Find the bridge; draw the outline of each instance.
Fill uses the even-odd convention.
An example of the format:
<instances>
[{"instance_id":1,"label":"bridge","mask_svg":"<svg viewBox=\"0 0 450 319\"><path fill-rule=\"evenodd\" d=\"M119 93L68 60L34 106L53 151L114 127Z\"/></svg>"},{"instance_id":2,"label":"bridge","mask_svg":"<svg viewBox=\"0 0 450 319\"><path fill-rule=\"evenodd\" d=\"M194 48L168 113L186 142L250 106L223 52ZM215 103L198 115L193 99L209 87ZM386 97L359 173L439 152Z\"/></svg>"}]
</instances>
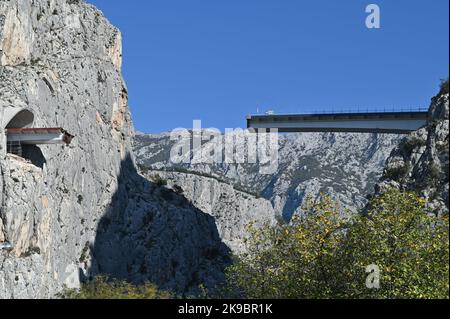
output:
<instances>
[{"instance_id":1,"label":"bridge","mask_svg":"<svg viewBox=\"0 0 450 319\"><path fill-rule=\"evenodd\" d=\"M295 114L278 114L268 113L264 115L251 115L247 116L247 128L252 129L276 129L280 132L286 133L293 132L337 132L360 133L378 133L407 134L417 130L427 125L428 121L428 110L423 109L419 109L414 111L386 112L353 112L341 113Z\"/></svg>"}]
</instances>

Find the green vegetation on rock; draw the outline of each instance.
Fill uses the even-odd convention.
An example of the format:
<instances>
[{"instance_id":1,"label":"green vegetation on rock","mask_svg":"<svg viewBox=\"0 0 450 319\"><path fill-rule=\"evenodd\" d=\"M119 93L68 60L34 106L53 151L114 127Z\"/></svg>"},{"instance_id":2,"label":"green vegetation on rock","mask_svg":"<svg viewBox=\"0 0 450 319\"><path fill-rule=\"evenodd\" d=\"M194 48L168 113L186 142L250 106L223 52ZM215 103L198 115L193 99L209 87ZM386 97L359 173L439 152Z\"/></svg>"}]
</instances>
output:
<instances>
[{"instance_id":1,"label":"green vegetation on rock","mask_svg":"<svg viewBox=\"0 0 450 319\"><path fill-rule=\"evenodd\" d=\"M274 227L267 226L259 229L250 226L250 237L248 243L248 252L244 254L227 269L228 284L225 292L235 297L256 298L449 298L449 239L448 216L437 217L427 211L425 201L413 193L393 189L373 199L366 213L345 220L339 212L339 207L328 198L324 197L320 202L311 202L305 207L303 216L295 217L291 224ZM369 275L366 270L371 264L379 268L379 289L367 287L366 281Z\"/></svg>"},{"instance_id":2,"label":"green vegetation on rock","mask_svg":"<svg viewBox=\"0 0 450 319\"><path fill-rule=\"evenodd\" d=\"M441 96L439 95L449 94L449 80L448 78L446 79L441 80L440 89L440 91L438 95Z\"/></svg>"},{"instance_id":3,"label":"green vegetation on rock","mask_svg":"<svg viewBox=\"0 0 450 319\"><path fill-rule=\"evenodd\" d=\"M60 298L65 299L167 299L171 297L170 293L164 291L160 291L157 286L149 283L141 285L134 285L125 281L115 280L108 280L108 277L100 276L89 282L82 284L81 289L67 289L57 296Z\"/></svg>"}]
</instances>

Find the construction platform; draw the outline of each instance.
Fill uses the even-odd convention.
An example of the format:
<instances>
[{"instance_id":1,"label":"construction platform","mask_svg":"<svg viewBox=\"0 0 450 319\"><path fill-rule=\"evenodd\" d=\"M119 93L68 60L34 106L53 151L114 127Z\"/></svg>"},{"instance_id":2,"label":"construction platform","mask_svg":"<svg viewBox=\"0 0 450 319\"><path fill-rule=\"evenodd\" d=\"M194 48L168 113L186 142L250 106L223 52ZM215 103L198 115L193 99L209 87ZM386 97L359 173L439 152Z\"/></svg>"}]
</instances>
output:
<instances>
[{"instance_id":1,"label":"construction platform","mask_svg":"<svg viewBox=\"0 0 450 319\"><path fill-rule=\"evenodd\" d=\"M7 152L15 155L22 156L22 145L39 145L62 144L68 145L73 141L74 136L70 134L62 128L6 128L7 144Z\"/></svg>"}]
</instances>

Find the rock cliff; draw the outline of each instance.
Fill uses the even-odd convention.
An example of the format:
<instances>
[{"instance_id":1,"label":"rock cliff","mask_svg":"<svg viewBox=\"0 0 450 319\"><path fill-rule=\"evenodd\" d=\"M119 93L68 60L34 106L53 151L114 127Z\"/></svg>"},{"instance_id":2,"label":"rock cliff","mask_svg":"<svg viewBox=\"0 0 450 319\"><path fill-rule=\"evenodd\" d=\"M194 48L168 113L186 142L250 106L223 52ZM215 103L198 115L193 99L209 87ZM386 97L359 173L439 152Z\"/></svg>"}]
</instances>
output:
<instances>
[{"instance_id":1,"label":"rock cliff","mask_svg":"<svg viewBox=\"0 0 450 319\"><path fill-rule=\"evenodd\" d=\"M235 189L231 184L210 177L194 174L175 172L156 171L152 172L150 171L146 174L150 180L156 176L167 181L170 188L186 197L193 205L202 211L214 217L218 230L220 236L226 245L235 253L239 254L245 250L245 245L244 241L248 234L247 227L251 222L257 225L266 224L274 225L278 219L276 214L270 202L263 198L257 197L253 194L240 190Z\"/></svg>"},{"instance_id":2,"label":"rock cliff","mask_svg":"<svg viewBox=\"0 0 450 319\"><path fill-rule=\"evenodd\" d=\"M131 147L133 128L128 108L127 89L121 77L121 35L94 6L75 0L0 0L0 136L0 246L0 298L51 298L65 286L78 287L81 280L101 273L136 282L151 281L165 288L181 293L189 292L201 283L212 283L220 279L221 271L228 260L229 251L220 238L213 218L195 207L184 197L150 182L136 172ZM9 115L22 110L34 114L34 127L62 127L75 136L71 146L51 145L25 148L23 158L6 153L5 127L21 124L20 118L7 119Z\"/></svg>"},{"instance_id":3,"label":"rock cliff","mask_svg":"<svg viewBox=\"0 0 450 319\"><path fill-rule=\"evenodd\" d=\"M448 213L449 209L449 94L447 89L447 92L443 91L432 99L429 112L429 118L427 127L413 133L402 141L393 151L387 161L382 180L377 186L377 192L381 192L388 187L396 187L402 189L415 191L428 200L433 211L439 214Z\"/></svg>"}]
</instances>

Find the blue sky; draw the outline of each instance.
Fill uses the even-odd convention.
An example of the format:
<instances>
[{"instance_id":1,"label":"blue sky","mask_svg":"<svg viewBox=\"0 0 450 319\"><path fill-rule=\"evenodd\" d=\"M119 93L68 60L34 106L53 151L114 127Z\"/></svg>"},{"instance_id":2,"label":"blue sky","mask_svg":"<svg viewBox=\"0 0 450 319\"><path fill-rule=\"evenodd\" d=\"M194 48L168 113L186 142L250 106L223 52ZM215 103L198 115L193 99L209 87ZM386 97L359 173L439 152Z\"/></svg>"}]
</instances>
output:
<instances>
[{"instance_id":1,"label":"blue sky","mask_svg":"<svg viewBox=\"0 0 450 319\"><path fill-rule=\"evenodd\" d=\"M129 91L130 105L137 130L150 133L169 131L178 127L191 127L194 119L202 119L203 127L230 128L244 127L246 114L270 110L281 113L308 111L313 108L322 109L397 107L428 106L430 99L438 90L439 80L448 77L449 61L449 33L448 0L342 0L147 0L113 1L109 0L87 0L102 10L109 20L123 32L124 59L123 72ZM366 29L365 24L366 15L365 7L371 3L377 3L381 9L381 29Z\"/></svg>"}]
</instances>

